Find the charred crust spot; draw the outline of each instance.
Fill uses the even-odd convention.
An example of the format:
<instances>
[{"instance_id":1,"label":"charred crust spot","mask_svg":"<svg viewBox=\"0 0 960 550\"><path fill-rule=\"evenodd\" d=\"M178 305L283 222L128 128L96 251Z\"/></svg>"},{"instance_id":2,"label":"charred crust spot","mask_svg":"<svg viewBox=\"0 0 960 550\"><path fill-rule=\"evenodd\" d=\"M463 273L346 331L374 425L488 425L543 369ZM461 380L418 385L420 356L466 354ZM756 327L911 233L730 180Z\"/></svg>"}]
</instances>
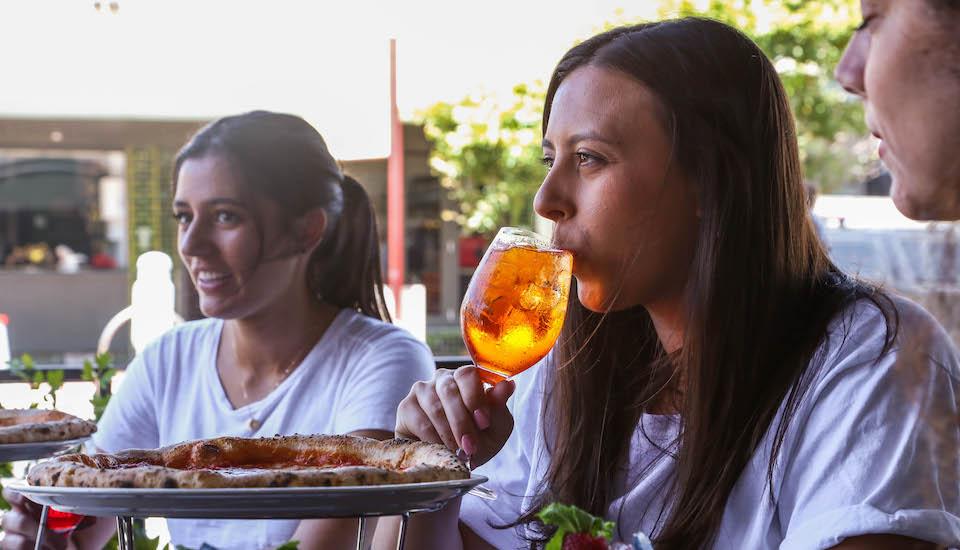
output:
<instances>
[{"instance_id":1,"label":"charred crust spot","mask_svg":"<svg viewBox=\"0 0 960 550\"><path fill-rule=\"evenodd\" d=\"M220 454L221 450L219 446L215 444L209 443L205 443L199 447L198 451L199 451L200 456L215 456Z\"/></svg>"},{"instance_id":2,"label":"charred crust spot","mask_svg":"<svg viewBox=\"0 0 960 550\"><path fill-rule=\"evenodd\" d=\"M61 472L57 471L56 471L52 473L51 478L52 484L56 484L61 476Z\"/></svg>"},{"instance_id":3,"label":"charred crust spot","mask_svg":"<svg viewBox=\"0 0 960 550\"><path fill-rule=\"evenodd\" d=\"M122 488L133 488L135 487L133 482L129 480L121 480L116 483L117 487Z\"/></svg>"},{"instance_id":4,"label":"charred crust spot","mask_svg":"<svg viewBox=\"0 0 960 550\"><path fill-rule=\"evenodd\" d=\"M176 480L170 477L167 477L164 481L162 486L164 487L162 488L178 488L178 484Z\"/></svg>"},{"instance_id":5,"label":"charred crust spot","mask_svg":"<svg viewBox=\"0 0 960 550\"><path fill-rule=\"evenodd\" d=\"M270 481L269 486L272 487L288 487L294 480L295 476L290 473L286 473L281 476L276 477Z\"/></svg>"}]
</instances>

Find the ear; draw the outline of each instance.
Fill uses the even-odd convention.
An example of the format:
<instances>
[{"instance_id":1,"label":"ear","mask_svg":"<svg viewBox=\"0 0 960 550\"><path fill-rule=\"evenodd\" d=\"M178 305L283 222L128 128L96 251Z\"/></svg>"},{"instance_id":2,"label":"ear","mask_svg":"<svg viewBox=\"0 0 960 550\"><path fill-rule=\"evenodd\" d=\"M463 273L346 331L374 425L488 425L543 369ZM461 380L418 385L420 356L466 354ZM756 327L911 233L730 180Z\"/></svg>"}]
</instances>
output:
<instances>
[{"instance_id":1,"label":"ear","mask_svg":"<svg viewBox=\"0 0 960 550\"><path fill-rule=\"evenodd\" d=\"M303 253L311 253L322 241L325 231L327 223L327 217L325 211L321 208L314 208L305 213L296 220L294 229L297 240L298 249Z\"/></svg>"}]
</instances>

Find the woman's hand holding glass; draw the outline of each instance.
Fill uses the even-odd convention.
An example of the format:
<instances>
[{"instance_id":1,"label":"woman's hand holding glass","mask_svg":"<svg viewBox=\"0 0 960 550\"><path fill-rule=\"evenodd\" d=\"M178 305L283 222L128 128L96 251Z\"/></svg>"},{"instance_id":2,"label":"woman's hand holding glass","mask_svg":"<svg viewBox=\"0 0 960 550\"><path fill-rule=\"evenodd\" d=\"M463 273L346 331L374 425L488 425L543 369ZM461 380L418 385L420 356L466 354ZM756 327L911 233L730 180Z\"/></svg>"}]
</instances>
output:
<instances>
[{"instance_id":1,"label":"woman's hand holding glass","mask_svg":"<svg viewBox=\"0 0 960 550\"><path fill-rule=\"evenodd\" d=\"M410 393L399 405L397 418L396 435L444 445L453 450L460 448L470 457L470 465L475 468L488 461L503 447L513 429L514 421L506 403L516 387L514 382L508 380L493 386L485 386L476 367L466 366L455 370L441 369L436 372L433 380L417 382Z\"/></svg>"}]
</instances>

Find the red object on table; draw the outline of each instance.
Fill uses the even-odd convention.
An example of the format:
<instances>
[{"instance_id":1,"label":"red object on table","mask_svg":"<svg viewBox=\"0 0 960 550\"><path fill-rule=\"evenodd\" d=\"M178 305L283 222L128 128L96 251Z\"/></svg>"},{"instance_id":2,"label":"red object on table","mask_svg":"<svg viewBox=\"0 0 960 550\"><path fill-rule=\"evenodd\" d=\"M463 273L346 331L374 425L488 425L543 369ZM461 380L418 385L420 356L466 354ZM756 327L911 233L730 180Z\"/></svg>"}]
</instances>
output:
<instances>
[{"instance_id":1,"label":"red object on table","mask_svg":"<svg viewBox=\"0 0 960 550\"><path fill-rule=\"evenodd\" d=\"M71 531L79 525L85 516L67 512L59 511L51 507L48 511L46 524L47 528L58 533L65 533Z\"/></svg>"}]
</instances>

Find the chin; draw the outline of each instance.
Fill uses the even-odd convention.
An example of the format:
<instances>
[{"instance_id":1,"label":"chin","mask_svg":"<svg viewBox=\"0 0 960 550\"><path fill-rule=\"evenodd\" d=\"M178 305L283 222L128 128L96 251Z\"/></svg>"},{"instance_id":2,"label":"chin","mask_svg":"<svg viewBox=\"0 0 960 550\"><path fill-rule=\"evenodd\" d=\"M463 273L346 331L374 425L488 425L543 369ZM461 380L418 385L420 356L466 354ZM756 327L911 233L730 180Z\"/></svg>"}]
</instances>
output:
<instances>
[{"instance_id":1,"label":"chin","mask_svg":"<svg viewBox=\"0 0 960 550\"><path fill-rule=\"evenodd\" d=\"M637 304L625 299L623 295L617 296L615 292L611 292L605 287L600 287L600 285L592 285L578 280L577 295L579 301L585 308L593 312L600 313L627 309Z\"/></svg>"},{"instance_id":2,"label":"chin","mask_svg":"<svg viewBox=\"0 0 960 550\"><path fill-rule=\"evenodd\" d=\"M211 318L228 319L236 317L237 316L232 314L228 305L220 303L211 303L200 298L199 308L205 317Z\"/></svg>"},{"instance_id":3,"label":"chin","mask_svg":"<svg viewBox=\"0 0 960 550\"><path fill-rule=\"evenodd\" d=\"M960 219L960 199L957 195L960 190L944 186L939 182L923 181L915 178L911 180L909 184L904 185L905 178L894 173L891 191L891 197L896 207L904 216L917 221L951 221ZM928 193L927 189L937 189L941 192Z\"/></svg>"}]
</instances>

